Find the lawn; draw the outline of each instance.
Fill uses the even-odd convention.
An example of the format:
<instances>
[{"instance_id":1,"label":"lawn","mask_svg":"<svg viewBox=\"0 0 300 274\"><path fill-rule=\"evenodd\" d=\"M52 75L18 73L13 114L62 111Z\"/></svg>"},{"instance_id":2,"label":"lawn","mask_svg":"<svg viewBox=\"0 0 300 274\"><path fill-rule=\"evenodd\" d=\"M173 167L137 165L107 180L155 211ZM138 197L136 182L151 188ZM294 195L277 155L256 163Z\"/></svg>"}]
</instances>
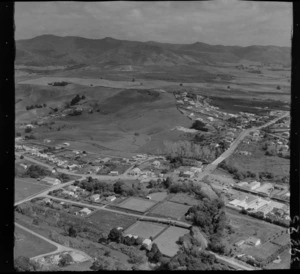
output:
<instances>
[{"instance_id":1,"label":"lawn","mask_svg":"<svg viewBox=\"0 0 300 274\"><path fill-rule=\"evenodd\" d=\"M90 215L92 216L85 218L89 221L91 221L97 224L100 231L104 233L108 234L112 228L118 227L122 227L125 229L131 225L136 221L136 218L131 216L115 213L102 210L100 210Z\"/></svg>"},{"instance_id":2,"label":"lawn","mask_svg":"<svg viewBox=\"0 0 300 274\"><path fill-rule=\"evenodd\" d=\"M262 245L255 247L248 247L243 249L243 253L253 256L255 258L264 260L277 251L277 250L281 247L270 242L269 242Z\"/></svg>"},{"instance_id":3,"label":"lawn","mask_svg":"<svg viewBox=\"0 0 300 274\"><path fill-rule=\"evenodd\" d=\"M57 248L53 245L31 234L24 230L17 227L16 226L15 231L16 240L14 248L14 257L23 256L32 257L36 256L50 252L55 251Z\"/></svg>"},{"instance_id":4,"label":"lawn","mask_svg":"<svg viewBox=\"0 0 300 274\"><path fill-rule=\"evenodd\" d=\"M165 217L169 217L177 220L181 219L187 212L190 207L182 204L165 201L167 202L164 202L151 211L151 215L156 215Z\"/></svg>"},{"instance_id":5,"label":"lawn","mask_svg":"<svg viewBox=\"0 0 300 274\"><path fill-rule=\"evenodd\" d=\"M50 188L50 186L37 181L37 180L29 178L15 178L15 202L17 202L28 197L32 195L40 192L47 189L48 188Z\"/></svg>"},{"instance_id":6,"label":"lawn","mask_svg":"<svg viewBox=\"0 0 300 274\"><path fill-rule=\"evenodd\" d=\"M151 198L151 200L156 201L163 201L168 195L168 193L166 192L155 192L157 193L152 193L147 196L150 196Z\"/></svg>"},{"instance_id":7,"label":"lawn","mask_svg":"<svg viewBox=\"0 0 300 274\"><path fill-rule=\"evenodd\" d=\"M273 236L271 240L271 242L280 246L283 246L289 243L291 239L290 240L290 235L287 230L282 233L284 234L278 233L278 234Z\"/></svg>"},{"instance_id":8,"label":"lawn","mask_svg":"<svg viewBox=\"0 0 300 274\"><path fill-rule=\"evenodd\" d=\"M280 233L287 230L279 226L246 216L228 208L226 208L226 214L230 221L231 225L235 232L227 237L228 243L233 245L240 240L244 240L252 236L260 239L262 244L271 239L276 233Z\"/></svg>"},{"instance_id":9,"label":"lawn","mask_svg":"<svg viewBox=\"0 0 300 274\"><path fill-rule=\"evenodd\" d=\"M151 237L152 236L153 238L158 234L165 229L166 226L164 225L148 222L143 222L138 221L127 229L125 232L125 234L129 234L136 235L142 238L147 239Z\"/></svg>"},{"instance_id":10,"label":"lawn","mask_svg":"<svg viewBox=\"0 0 300 274\"><path fill-rule=\"evenodd\" d=\"M143 212L147 211L147 210L156 204L156 202L149 200L139 198L131 197L129 198L117 205L117 206L122 208L124 209L135 210L133 211Z\"/></svg>"},{"instance_id":11,"label":"lawn","mask_svg":"<svg viewBox=\"0 0 300 274\"><path fill-rule=\"evenodd\" d=\"M158 237L154 240L162 254L171 257L175 255L179 249L179 245L177 244L176 243L180 236L182 236L188 233L190 231L189 230L177 227L170 227L165 231Z\"/></svg>"}]
</instances>

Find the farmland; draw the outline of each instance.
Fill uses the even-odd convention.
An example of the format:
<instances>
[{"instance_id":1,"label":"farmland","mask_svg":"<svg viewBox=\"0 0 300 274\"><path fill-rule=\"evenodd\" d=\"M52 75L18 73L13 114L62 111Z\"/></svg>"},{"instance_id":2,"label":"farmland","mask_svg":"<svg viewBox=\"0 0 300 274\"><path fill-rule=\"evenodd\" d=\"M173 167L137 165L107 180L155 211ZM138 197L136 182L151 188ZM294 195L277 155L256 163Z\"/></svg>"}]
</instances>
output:
<instances>
[{"instance_id":1,"label":"farmland","mask_svg":"<svg viewBox=\"0 0 300 274\"><path fill-rule=\"evenodd\" d=\"M149 239L151 237L155 238L154 237L166 228L166 226L160 224L148 222L141 221L143 222L138 221L127 229L125 232L127 234L137 235L138 236L145 239Z\"/></svg>"},{"instance_id":2,"label":"farmland","mask_svg":"<svg viewBox=\"0 0 300 274\"><path fill-rule=\"evenodd\" d=\"M99 230L103 232L104 233L108 234L112 228L121 226L125 229L131 225L136 221L136 218L130 216L104 211L99 210L86 219L96 224L97 224Z\"/></svg>"},{"instance_id":3,"label":"farmland","mask_svg":"<svg viewBox=\"0 0 300 274\"><path fill-rule=\"evenodd\" d=\"M55 251L57 248L49 243L17 227L15 229L15 236L16 238L14 250L14 257L23 256L33 257L42 254L50 252Z\"/></svg>"},{"instance_id":4,"label":"farmland","mask_svg":"<svg viewBox=\"0 0 300 274\"><path fill-rule=\"evenodd\" d=\"M171 257L175 255L179 249L179 247L176 243L180 236L182 236L188 233L190 231L189 230L181 228L175 227L170 227L154 240L154 241L157 245L160 251L165 255Z\"/></svg>"},{"instance_id":5,"label":"farmland","mask_svg":"<svg viewBox=\"0 0 300 274\"><path fill-rule=\"evenodd\" d=\"M32 195L40 192L50 187L50 186L37 181L37 180L29 178L15 178L15 201L17 202Z\"/></svg>"},{"instance_id":6,"label":"farmland","mask_svg":"<svg viewBox=\"0 0 300 274\"><path fill-rule=\"evenodd\" d=\"M157 216L169 217L174 219L179 220L184 217L190 207L182 204L165 201L167 202L164 202L158 206L154 208L155 209L151 211L150 215Z\"/></svg>"},{"instance_id":7,"label":"farmland","mask_svg":"<svg viewBox=\"0 0 300 274\"><path fill-rule=\"evenodd\" d=\"M152 207L156 204L155 202L144 199L137 198L133 197L131 197L129 198L117 205L119 207L125 209L127 209L140 212L144 212L148 210L148 209Z\"/></svg>"}]
</instances>

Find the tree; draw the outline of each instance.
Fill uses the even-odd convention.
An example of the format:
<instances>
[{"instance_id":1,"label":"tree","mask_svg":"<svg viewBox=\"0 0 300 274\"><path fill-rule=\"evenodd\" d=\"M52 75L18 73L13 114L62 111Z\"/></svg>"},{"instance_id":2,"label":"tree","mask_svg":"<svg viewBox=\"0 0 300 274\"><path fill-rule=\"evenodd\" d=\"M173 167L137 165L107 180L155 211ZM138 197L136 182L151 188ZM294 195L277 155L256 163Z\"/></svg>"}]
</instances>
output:
<instances>
[{"instance_id":1,"label":"tree","mask_svg":"<svg viewBox=\"0 0 300 274\"><path fill-rule=\"evenodd\" d=\"M205 128L205 124L202 122L198 120L194 121L194 122L191 127L193 129L204 131L209 131L207 130L209 129Z\"/></svg>"},{"instance_id":2,"label":"tree","mask_svg":"<svg viewBox=\"0 0 300 274\"><path fill-rule=\"evenodd\" d=\"M119 180L113 185L114 187L114 192L118 194L122 194L123 190L122 186L123 187L125 183L123 181Z\"/></svg>"},{"instance_id":3,"label":"tree","mask_svg":"<svg viewBox=\"0 0 300 274\"><path fill-rule=\"evenodd\" d=\"M77 234L77 233L76 229L72 226L70 226L68 230L68 233L70 237L72 237L76 238Z\"/></svg>"},{"instance_id":4,"label":"tree","mask_svg":"<svg viewBox=\"0 0 300 274\"><path fill-rule=\"evenodd\" d=\"M64 254L62 255L60 260L59 261L58 265L61 267L63 267L69 265L73 262L73 259L71 255L67 253L68 254Z\"/></svg>"},{"instance_id":5,"label":"tree","mask_svg":"<svg viewBox=\"0 0 300 274\"><path fill-rule=\"evenodd\" d=\"M20 159L24 159L24 156L22 155L21 154Z\"/></svg>"},{"instance_id":6,"label":"tree","mask_svg":"<svg viewBox=\"0 0 300 274\"><path fill-rule=\"evenodd\" d=\"M156 243L153 243L151 249L147 254L147 256L150 262L154 262L155 263L159 262L159 261L162 256L162 255Z\"/></svg>"},{"instance_id":7,"label":"tree","mask_svg":"<svg viewBox=\"0 0 300 274\"><path fill-rule=\"evenodd\" d=\"M108 240L119 243L123 242L123 235L121 231L116 228L113 228L110 232L108 236Z\"/></svg>"},{"instance_id":8,"label":"tree","mask_svg":"<svg viewBox=\"0 0 300 274\"><path fill-rule=\"evenodd\" d=\"M135 78L132 78L132 82L135 82Z\"/></svg>"},{"instance_id":9,"label":"tree","mask_svg":"<svg viewBox=\"0 0 300 274\"><path fill-rule=\"evenodd\" d=\"M14 267L16 271L21 272L25 272L36 271L36 265L32 263L28 257L24 256L18 256L14 261Z\"/></svg>"},{"instance_id":10,"label":"tree","mask_svg":"<svg viewBox=\"0 0 300 274\"><path fill-rule=\"evenodd\" d=\"M281 89L280 85L277 85L276 89L277 87L277 90L279 90Z\"/></svg>"},{"instance_id":11,"label":"tree","mask_svg":"<svg viewBox=\"0 0 300 274\"><path fill-rule=\"evenodd\" d=\"M30 127L26 127L25 129L25 133L30 133L32 130L32 128Z\"/></svg>"}]
</instances>

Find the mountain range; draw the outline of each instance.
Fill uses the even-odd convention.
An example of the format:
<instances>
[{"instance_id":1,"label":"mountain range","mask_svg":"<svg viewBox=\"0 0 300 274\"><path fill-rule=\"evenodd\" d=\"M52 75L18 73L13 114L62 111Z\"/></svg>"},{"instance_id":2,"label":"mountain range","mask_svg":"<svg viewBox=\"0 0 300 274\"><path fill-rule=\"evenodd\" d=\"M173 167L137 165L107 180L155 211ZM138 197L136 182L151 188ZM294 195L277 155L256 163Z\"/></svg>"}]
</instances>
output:
<instances>
[{"instance_id":1,"label":"mountain range","mask_svg":"<svg viewBox=\"0 0 300 274\"><path fill-rule=\"evenodd\" d=\"M248 47L234 46L212 45L199 42L191 44L174 44L154 42L144 42L121 40L107 37L103 39L89 39L80 37L70 36L63 37L52 35L42 35L31 39L21 40L16 41L16 65L40 66L57 65L76 65L78 64L98 66L126 65L149 66L200 65L215 65L219 63L236 63L244 60L265 63L278 63L289 67L291 63L291 48L287 47L269 46L246 46Z\"/></svg>"}]
</instances>

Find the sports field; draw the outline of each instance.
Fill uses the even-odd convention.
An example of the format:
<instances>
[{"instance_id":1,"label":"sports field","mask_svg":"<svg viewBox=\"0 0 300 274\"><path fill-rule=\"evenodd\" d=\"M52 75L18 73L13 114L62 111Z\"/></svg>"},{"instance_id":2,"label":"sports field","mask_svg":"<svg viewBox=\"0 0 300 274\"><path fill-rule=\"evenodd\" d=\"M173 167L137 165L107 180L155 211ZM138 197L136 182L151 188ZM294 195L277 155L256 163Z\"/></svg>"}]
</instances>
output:
<instances>
[{"instance_id":1,"label":"sports field","mask_svg":"<svg viewBox=\"0 0 300 274\"><path fill-rule=\"evenodd\" d=\"M136 235L142 238L147 239L151 237L153 237L153 238L158 234L166 227L165 225L157 224L157 223L138 221L130 227L125 231L125 234L129 234Z\"/></svg>"},{"instance_id":2,"label":"sports field","mask_svg":"<svg viewBox=\"0 0 300 274\"><path fill-rule=\"evenodd\" d=\"M118 207L122 208L136 211L140 212L144 212L156 204L156 202L149 200L139 198L131 197L129 198L117 205Z\"/></svg>"},{"instance_id":3,"label":"sports field","mask_svg":"<svg viewBox=\"0 0 300 274\"><path fill-rule=\"evenodd\" d=\"M131 216L119 214L102 210L99 210L90 216L90 217L86 218L87 220L97 224L100 231L105 234L108 234L112 228L118 227L122 227L125 229L131 225L136 221L136 218L135 218Z\"/></svg>"},{"instance_id":4,"label":"sports field","mask_svg":"<svg viewBox=\"0 0 300 274\"><path fill-rule=\"evenodd\" d=\"M167 201L165 202L164 202L158 206L152 211L150 215L156 215L160 216L169 217L178 220L184 216L187 212L190 207L190 206L185 205L177 203Z\"/></svg>"},{"instance_id":5,"label":"sports field","mask_svg":"<svg viewBox=\"0 0 300 274\"><path fill-rule=\"evenodd\" d=\"M38 181L34 179L28 178L15 178L15 202L17 202L28 197L32 195L40 192L47 189L48 188L50 188L50 186Z\"/></svg>"},{"instance_id":6,"label":"sports field","mask_svg":"<svg viewBox=\"0 0 300 274\"><path fill-rule=\"evenodd\" d=\"M188 231L190 230L177 227L170 227L165 231L158 237L154 240L162 254L171 257L175 255L179 249L179 245L177 244L176 243L180 236L182 236L190 232Z\"/></svg>"},{"instance_id":7,"label":"sports field","mask_svg":"<svg viewBox=\"0 0 300 274\"><path fill-rule=\"evenodd\" d=\"M14 258L18 257L19 256L25 256L30 258L36 256L50 252L55 251L57 248L53 245L31 234L24 230L17 227L15 229L15 235L16 241L15 239L14 254Z\"/></svg>"}]
</instances>

